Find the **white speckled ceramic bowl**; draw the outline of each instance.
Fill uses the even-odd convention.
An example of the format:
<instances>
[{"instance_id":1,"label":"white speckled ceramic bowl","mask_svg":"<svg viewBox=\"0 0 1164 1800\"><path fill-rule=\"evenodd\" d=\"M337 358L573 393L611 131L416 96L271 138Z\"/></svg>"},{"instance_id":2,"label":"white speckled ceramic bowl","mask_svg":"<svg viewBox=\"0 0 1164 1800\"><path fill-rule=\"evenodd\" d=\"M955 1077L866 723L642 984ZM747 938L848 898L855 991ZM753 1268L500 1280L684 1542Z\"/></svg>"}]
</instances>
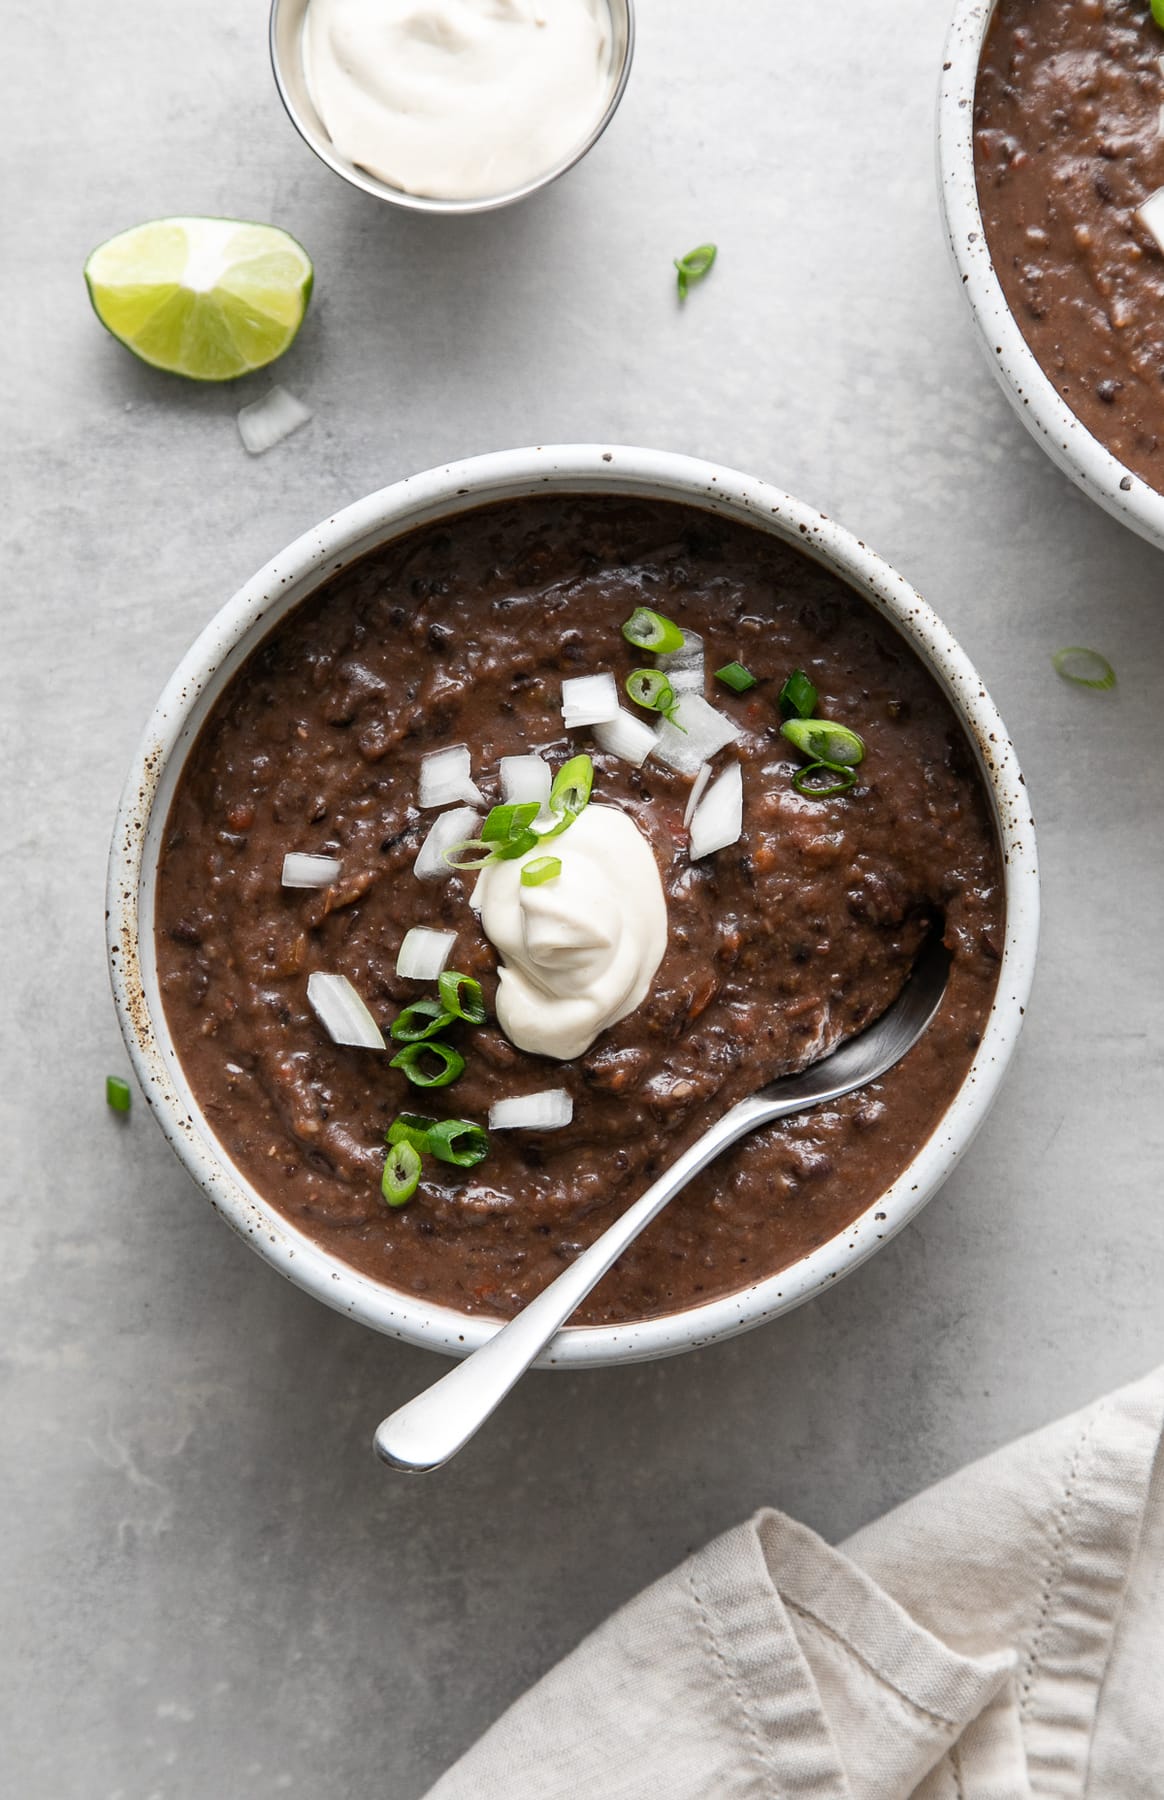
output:
<instances>
[{"instance_id":1,"label":"white speckled ceramic bowl","mask_svg":"<svg viewBox=\"0 0 1164 1800\"><path fill-rule=\"evenodd\" d=\"M979 60L997 0L958 0L946 46L938 106L938 162L940 195L950 248L965 296L994 372L1023 422L1055 463L1098 504L1151 543L1164 547L1164 497L1127 468L1079 420L1041 368L1015 320L992 264L979 206L974 164L973 111Z\"/></svg>"},{"instance_id":2,"label":"white speckled ceramic bowl","mask_svg":"<svg viewBox=\"0 0 1164 1800\"><path fill-rule=\"evenodd\" d=\"M546 492L611 493L683 501L770 532L832 570L892 622L928 667L967 727L992 804L1004 858L1006 932L995 1003L972 1068L932 1136L886 1193L840 1235L786 1270L728 1297L643 1323L601 1328L567 1327L542 1360L559 1366L649 1359L709 1343L787 1311L860 1264L918 1213L950 1172L988 1110L1014 1048L1033 974L1038 930L1038 885L1034 828L1025 788L1007 733L979 678L947 630L905 580L833 521L762 482L703 461L662 453L600 445L508 451L429 471L368 496L308 532L246 584L213 620L180 665L160 698L128 778L114 833L108 885L108 949L119 1021L146 1098L175 1151L218 1211L275 1269L326 1303L383 1332L454 1354L470 1352L497 1329L489 1318L464 1316L378 1284L331 1256L293 1226L233 1167L187 1084L162 1012L154 947L154 884L159 848L173 793L200 727L230 678L273 625L327 577L400 534L489 502Z\"/></svg>"},{"instance_id":3,"label":"white speckled ceramic bowl","mask_svg":"<svg viewBox=\"0 0 1164 1800\"><path fill-rule=\"evenodd\" d=\"M442 215L458 215L491 211L519 202L554 182L580 162L603 134L622 100L633 60L635 33L633 0L609 0L612 31L612 87L606 107L585 139L560 161L520 187L494 195L465 199L445 199L411 193L385 182L339 153L316 109L304 73L302 36L308 0L272 0L269 27L269 48L274 80L287 114L306 144L327 166L353 186L374 197L410 211Z\"/></svg>"}]
</instances>

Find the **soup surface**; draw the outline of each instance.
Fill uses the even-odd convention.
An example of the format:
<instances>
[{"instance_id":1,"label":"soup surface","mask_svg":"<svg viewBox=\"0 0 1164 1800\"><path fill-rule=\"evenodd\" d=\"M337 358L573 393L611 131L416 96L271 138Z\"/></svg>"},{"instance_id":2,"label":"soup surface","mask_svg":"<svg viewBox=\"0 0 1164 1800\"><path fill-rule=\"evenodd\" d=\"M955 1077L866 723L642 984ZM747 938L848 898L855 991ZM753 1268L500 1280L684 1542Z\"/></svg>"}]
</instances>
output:
<instances>
[{"instance_id":1,"label":"soup surface","mask_svg":"<svg viewBox=\"0 0 1164 1800\"><path fill-rule=\"evenodd\" d=\"M1164 31L1154 23L1145 0L999 0L981 57L975 99L974 142L979 201L994 267L1019 327L1047 376L1088 429L1147 484L1164 491L1164 255L1137 211L1164 182Z\"/></svg>"},{"instance_id":2,"label":"soup surface","mask_svg":"<svg viewBox=\"0 0 1164 1800\"><path fill-rule=\"evenodd\" d=\"M511 1316L728 1105L861 1028L894 1000L926 931L942 920L954 962L943 1009L921 1042L887 1078L838 1103L752 1135L691 1185L620 1261L579 1316L593 1324L649 1317L746 1287L833 1237L874 1201L928 1136L968 1069L992 1000L1002 943L1002 895L996 838L972 751L939 688L897 634L837 578L766 534L675 503L551 496L484 508L406 537L328 582L272 632L232 681L198 738L172 804L158 877L157 946L165 1009L184 1067L206 1117L237 1166L300 1229L372 1278L464 1311ZM571 1063L524 1054L495 1025L496 955L469 904L473 875L422 882L412 866L436 813L417 809L419 761L437 746L465 742L487 805L499 801L499 758L537 750L554 766L585 749L595 756L594 799L628 812L652 847L668 903L667 948L646 1000ZM563 732L561 680L606 668L622 679L645 660L619 629L640 603L705 636L708 699L740 729L715 766L743 765L743 837L693 862L683 821L692 779L650 759L640 769L598 752L589 729ZM481 981L490 1019L452 1032L466 1069L450 1087L420 1091L380 1053L334 1045L307 1004L307 976L317 970L346 974L385 1031L401 1007L434 989L395 974L400 939L413 924L456 930L451 966ZM485 1122L495 1100L564 1086L573 1098L573 1121L559 1131L493 1130L486 1159L466 1171L427 1158L415 1198L393 1210L379 1196L386 1131L400 1112ZM803 761L780 734L779 689L796 668L819 688L818 714L860 732L868 752L848 793L820 800L793 788ZM287 851L334 855L343 872L326 891L280 886ZM758 678L748 692L732 693L711 672L736 659Z\"/></svg>"}]
</instances>

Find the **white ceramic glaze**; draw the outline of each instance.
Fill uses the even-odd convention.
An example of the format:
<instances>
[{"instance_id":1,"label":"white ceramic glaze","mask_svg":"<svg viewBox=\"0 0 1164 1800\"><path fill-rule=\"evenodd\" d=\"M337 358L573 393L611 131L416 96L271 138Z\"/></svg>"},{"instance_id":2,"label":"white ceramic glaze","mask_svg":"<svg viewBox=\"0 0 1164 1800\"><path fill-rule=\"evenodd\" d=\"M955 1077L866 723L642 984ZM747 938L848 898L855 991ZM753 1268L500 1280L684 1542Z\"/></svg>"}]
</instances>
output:
<instances>
[{"instance_id":1,"label":"white ceramic glaze","mask_svg":"<svg viewBox=\"0 0 1164 1800\"><path fill-rule=\"evenodd\" d=\"M1023 422L1054 461L1094 500L1125 525L1158 546L1164 546L1164 497L1127 468L1078 419L1040 367L1011 312L991 260L978 201L973 144L973 110L979 59L996 0L958 0L946 45L938 106L938 157L939 189L948 240L960 283L993 370Z\"/></svg>"},{"instance_id":2,"label":"white ceramic glaze","mask_svg":"<svg viewBox=\"0 0 1164 1800\"><path fill-rule=\"evenodd\" d=\"M612 63L615 79L607 106L587 138L557 164L520 187L500 194L468 199L444 199L411 193L393 186L348 160L337 150L319 116L309 90L303 68L301 37L308 0L272 0L269 27L269 52L276 86L289 118L309 148L338 175L363 192L407 210L432 214L455 215L492 211L516 203L556 181L580 161L604 133L619 106L629 77L635 42L634 0L609 0L612 26Z\"/></svg>"},{"instance_id":3,"label":"white ceramic glaze","mask_svg":"<svg viewBox=\"0 0 1164 1800\"><path fill-rule=\"evenodd\" d=\"M544 492L615 493L683 501L770 532L835 572L894 624L922 658L968 727L993 806L1004 857L1006 930L996 999L974 1063L935 1132L887 1192L845 1231L789 1269L727 1297L659 1319L607 1328L567 1328L542 1359L557 1366L644 1360L712 1342L774 1317L835 1283L913 1218L946 1178L986 1114L1014 1048L1033 975L1038 931L1038 883L1034 827L1023 779L1004 726L977 674L942 623L903 578L832 520L760 481L715 465L667 453L603 446L563 446L501 452L420 474L368 496L306 533L243 587L212 621L179 666L160 698L131 770L117 818L109 866L107 935L113 987L122 1030L142 1088L173 1148L220 1213L275 1268L316 1297L376 1329L451 1354L464 1354L493 1334L494 1322L437 1307L374 1282L326 1253L279 1215L229 1162L186 1084L161 1008L153 943L155 866L168 809L189 748L223 687L261 638L323 579L400 534L485 503Z\"/></svg>"}]
</instances>

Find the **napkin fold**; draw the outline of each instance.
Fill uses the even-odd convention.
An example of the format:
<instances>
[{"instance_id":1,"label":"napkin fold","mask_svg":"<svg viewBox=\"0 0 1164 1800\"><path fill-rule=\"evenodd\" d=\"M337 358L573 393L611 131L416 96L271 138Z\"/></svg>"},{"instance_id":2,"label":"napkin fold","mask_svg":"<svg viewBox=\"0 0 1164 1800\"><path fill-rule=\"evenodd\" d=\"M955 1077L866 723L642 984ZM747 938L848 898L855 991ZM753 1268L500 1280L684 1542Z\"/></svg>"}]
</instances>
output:
<instances>
[{"instance_id":1,"label":"napkin fold","mask_svg":"<svg viewBox=\"0 0 1164 1800\"><path fill-rule=\"evenodd\" d=\"M783 1514L768 1509L720 1537L619 1611L521 1699L430 1791L429 1800L807 1800L1030 1800L1037 1796L1091 1796L1098 1800L1161 1800L1164 1789L1164 1367L1143 1380L978 1462L898 1508L836 1548Z\"/></svg>"}]
</instances>

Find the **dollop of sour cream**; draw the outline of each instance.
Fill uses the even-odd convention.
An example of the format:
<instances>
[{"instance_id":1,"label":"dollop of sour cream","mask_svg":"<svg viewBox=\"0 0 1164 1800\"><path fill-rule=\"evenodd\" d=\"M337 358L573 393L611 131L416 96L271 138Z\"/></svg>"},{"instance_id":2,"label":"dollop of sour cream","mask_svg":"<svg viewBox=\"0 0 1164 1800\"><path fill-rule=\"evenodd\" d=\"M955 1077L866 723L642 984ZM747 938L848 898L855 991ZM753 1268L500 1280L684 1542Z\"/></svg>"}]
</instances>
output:
<instances>
[{"instance_id":1,"label":"dollop of sour cream","mask_svg":"<svg viewBox=\"0 0 1164 1800\"><path fill-rule=\"evenodd\" d=\"M613 83L609 0L309 0L302 36L304 75L318 115L340 154L392 186L423 196L451 199L485 198L518 189L552 169L586 138L606 108Z\"/></svg>"},{"instance_id":2,"label":"dollop of sour cream","mask_svg":"<svg viewBox=\"0 0 1164 1800\"><path fill-rule=\"evenodd\" d=\"M602 1031L634 1010L646 997L667 945L667 908L660 875L652 850L630 816L616 808L591 803L563 833L520 857L485 865L472 898L484 930L502 957L497 1004L498 1022L511 1041L528 1052L564 1060L582 1055ZM545 854L557 855L563 865L559 876L536 886L522 886L521 871L526 862Z\"/></svg>"}]
</instances>

